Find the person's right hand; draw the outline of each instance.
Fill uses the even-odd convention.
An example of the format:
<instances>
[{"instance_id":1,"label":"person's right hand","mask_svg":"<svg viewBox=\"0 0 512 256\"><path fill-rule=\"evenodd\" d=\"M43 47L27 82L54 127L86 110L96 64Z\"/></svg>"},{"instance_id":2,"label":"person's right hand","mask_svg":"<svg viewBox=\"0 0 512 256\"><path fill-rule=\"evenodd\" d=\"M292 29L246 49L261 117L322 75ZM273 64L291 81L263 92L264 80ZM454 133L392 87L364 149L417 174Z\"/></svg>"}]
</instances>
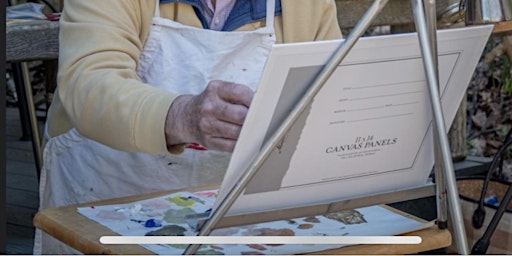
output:
<instances>
[{"instance_id":1,"label":"person's right hand","mask_svg":"<svg viewBox=\"0 0 512 256\"><path fill-rule=\"evenodd\" d=\"M185 143L198 143L210 149L214 149L229 152L233 151L254 94L254 93L248 86L222 81L215 80L210 82L205 90L200 95L182 95L177 97L172 104L168 112L165 128L166 141L167 145L173 145Z\"/></svg>"}]
</instances>

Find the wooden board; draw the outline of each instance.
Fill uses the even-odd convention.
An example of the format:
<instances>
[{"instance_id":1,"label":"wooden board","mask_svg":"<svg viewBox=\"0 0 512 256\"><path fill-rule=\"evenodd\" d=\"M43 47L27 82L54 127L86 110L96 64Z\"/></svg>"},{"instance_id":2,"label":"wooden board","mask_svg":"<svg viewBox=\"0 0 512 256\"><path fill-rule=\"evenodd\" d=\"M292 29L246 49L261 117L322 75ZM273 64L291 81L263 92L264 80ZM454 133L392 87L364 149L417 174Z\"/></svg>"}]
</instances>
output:
<instances>
[{"instance_id":1,"label":"wooden board","mask_svg":"<svg viewBox=\"0 0 512 256\"><path fill-rule=\"evenodd\" d=\"M6 62L17 62L34 60L57 59L58 57L59 41L58 43L59 26L58 22L54 22L43 20L36 20L32 21L14 21L6 23Z\"/></svg>"},{"instance_id":2,"label":"wooden board","mask_svg":"<svg viewBox=\"0 0 512 256\"><path fill-rule=\"evenodd\" d=\"M500 22L496 24L493 30L493 33L497 35L510 35L512 32L512 21L503 21L505 22Z\"/></svg>"},{"instance_id":3,"label":"wooden board","mask_svg":"<svg viewBox=\"0 0 512 256\"><path fill-rule=\"evenodd\" d=\"M377 16L371 24L375 26L386 25L398 25L409 24L413 22L413 18L410 0L394 0L388 2L381 12ZM373 2L373 0L336 0L337 11L338 15L338 21L341 28L349 28L354 27Z\"/></svg>"}]
</instances>

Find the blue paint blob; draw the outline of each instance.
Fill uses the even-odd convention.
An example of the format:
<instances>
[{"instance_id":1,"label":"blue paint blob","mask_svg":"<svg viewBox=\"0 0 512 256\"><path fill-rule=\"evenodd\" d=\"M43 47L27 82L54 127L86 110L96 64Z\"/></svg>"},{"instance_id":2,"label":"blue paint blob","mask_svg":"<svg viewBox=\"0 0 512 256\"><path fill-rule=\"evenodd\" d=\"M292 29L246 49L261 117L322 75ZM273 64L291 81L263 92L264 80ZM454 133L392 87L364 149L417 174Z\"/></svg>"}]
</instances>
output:
<instances>
[{"instance_id":1,"label":"blue paint blob","mask_svg":"<svg viewBox=\"0 0 512 256\"><path fill-rule=\"evenodd\" d=\"M162 226L162 222L161 220L149 219L146 222L145 220L144 226L147 227L160 227Z\"/></svg>"}]
</instances>

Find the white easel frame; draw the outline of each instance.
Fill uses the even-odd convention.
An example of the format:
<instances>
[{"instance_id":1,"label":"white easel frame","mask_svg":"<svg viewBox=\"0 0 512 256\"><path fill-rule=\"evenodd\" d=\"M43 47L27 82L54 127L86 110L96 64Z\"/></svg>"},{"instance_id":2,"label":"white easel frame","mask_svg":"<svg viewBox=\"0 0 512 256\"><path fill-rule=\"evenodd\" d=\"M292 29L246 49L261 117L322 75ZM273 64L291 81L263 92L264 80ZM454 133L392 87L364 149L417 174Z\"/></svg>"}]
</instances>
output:
<instances>
[{"instance_id":1,"label":"white easel frame","mask_svg":"<svg viewBox=\"0 0 512 256\"><path fill-rule=\"evenodd\" d=\"M464 255L469 254L467 241L452 160L444 120L440 99L437 67L436 8L435 0L411 0L415 23L418 34L433 112L435 164L435 174L436 179L435 192L437 200L438 218L438 224L439 228L445 229L447 225L448 205L450 210L454 233L459 253ZM231 189L226 197L208 219L198 227L198 236L208 236L216 228L222 227L219 224L231 206L242 192L278 143L305 109L358 40L368 28L373 20L387 4L388 0L375 0L348 36L333 54L301 99L288 116L262 149L239 180ZM299 211L295 209L284 209L278 213L293 211L310 214L333 212L350 207L354 208L374 204L396 202L433 195L432 185L426 185L421 187L400 191L393 191L388 193L366 197L362 200L355 199L327 204L304 207ZM195 254L201 244L191 244L185 249L184 254ZM271 214L268 216L285 216L282 214Z\"/></svg>"}]
</instances>

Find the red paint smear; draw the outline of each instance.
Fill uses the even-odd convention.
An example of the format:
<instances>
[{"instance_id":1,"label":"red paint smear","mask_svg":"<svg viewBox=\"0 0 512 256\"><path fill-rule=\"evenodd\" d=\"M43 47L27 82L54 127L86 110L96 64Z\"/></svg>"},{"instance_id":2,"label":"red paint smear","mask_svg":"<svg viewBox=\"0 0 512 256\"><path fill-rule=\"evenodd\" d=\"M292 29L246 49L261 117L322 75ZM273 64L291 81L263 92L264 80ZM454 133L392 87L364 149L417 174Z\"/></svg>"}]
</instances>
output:
<instances>
[{"instance_id":1,"label":"red paint smear","mask_svg":"<svg viewBox=\"0 0 512 256\"><path fill-rule=\"evenodd\" d=\"M253 249L259 250L264 251L262 250L267 250L267 248L261 245L257 244L251 244L247 245L247 246Z\"/></svg>"},{"instance_id":2,"label":"red paint smear","mask_svg":"<svg viewBox=\"0 0 512 256\"><path fill-rule=\"evenodd\" d=\"M195 195L211 198L214 197L218 197L217 192L201 191L203 192L194 192Z\"/></svg>"},{"instance_id":3,"label":"red paint smear","mask_svg":"<svg viewBox=\"0 0 512 256\"><path fill-rule=\"evenodd\" d=\"M258 251L245 251L241 252L241 255L264 255L264 254Z\"/></svg>"},{"instance_id":4,"label":"red paint smear","mask_svg":"<svg viewBox=\"0 0 512 256\"><path fill-rule=\"evenodd\" d=\"M204 151L208 149L196 143L192 143L188 145L187 144L186 148L200 151Z\"/></svg>"},{"instance_id":5,"label":"red paint smear","mask_svg":"<svg viewBox=\"0 0 512 256\"><path fill-rule=\"evenodd\" d=\"M211 245L210 246L211 248L215 250L224 250L224 248L219 246Z\"/></svg>"},{"instance_id":6,"label":"red paint smear","mask_svg":"<svg viewBox=\"0 0 512 256\"><path fill-rule=\"evenodd\" d=\"M265 245L273 247L277 247L285 245L283 244L265 244Z\"/></svg>"}]
</instances>

